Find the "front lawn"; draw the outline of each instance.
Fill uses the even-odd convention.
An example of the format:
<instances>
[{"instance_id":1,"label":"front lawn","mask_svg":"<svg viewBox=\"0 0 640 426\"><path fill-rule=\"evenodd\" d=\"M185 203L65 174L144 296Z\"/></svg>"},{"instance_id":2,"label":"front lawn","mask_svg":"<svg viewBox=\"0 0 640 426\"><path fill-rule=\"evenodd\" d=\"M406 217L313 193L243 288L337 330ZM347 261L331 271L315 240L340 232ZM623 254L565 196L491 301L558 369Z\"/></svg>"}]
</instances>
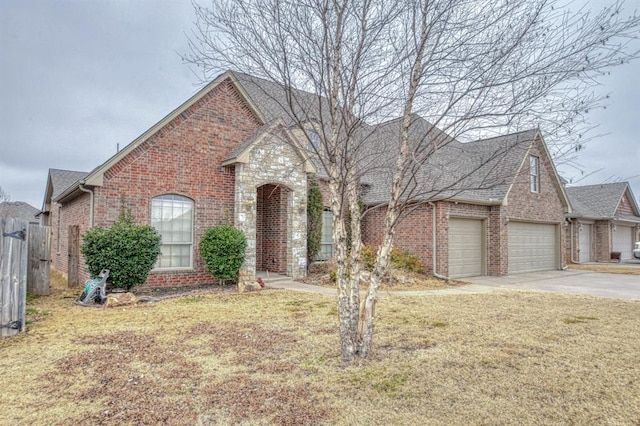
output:
<instances>
[{"instance_id":1,"label":"front lawn","mask_svg":"<svg viewBox=\"0 0 640 426\"><path fill-rule=\"evenodd\" d=\"M634 266L627 266L623 264L612 263L610 264L605 263L601 264L596 264L590 263L588 264L572 264L568 265L568 269L581 270L586 270L603 273L625 274L632 275L640 275L640 267Z\"/></svg>"},{"instance_id":2,"label":"front lawn","mask_svg":"<svg viewBox=\"0 0 640 426\"><path fill-rule=\"evenodd\" d=\"M56 288L51 296L32 299L28 305L30 322L27 334L0 340L0 424L63 425L91 424L252 425L308 425L525 424L637 424L640 419L640 306L637 302L543 293L505 292L476 295L380 298L377 308L377 329L374 358L347 366L341 365L338 348L336 307L334 297L276 290L245 293L201 291L153 303L114 308L82 308L71 304L77 292Z\"/></svg>"}]
</instances>

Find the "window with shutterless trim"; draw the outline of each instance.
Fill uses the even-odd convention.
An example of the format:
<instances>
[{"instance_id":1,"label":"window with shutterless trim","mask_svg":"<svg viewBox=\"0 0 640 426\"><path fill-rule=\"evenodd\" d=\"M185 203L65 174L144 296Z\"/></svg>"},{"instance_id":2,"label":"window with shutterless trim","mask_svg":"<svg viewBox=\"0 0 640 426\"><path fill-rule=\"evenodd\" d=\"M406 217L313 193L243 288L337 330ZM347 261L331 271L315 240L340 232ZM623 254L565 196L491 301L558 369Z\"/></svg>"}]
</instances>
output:
<instances>
[{"instance_id":1,"label":"window with shutterless trim","mask_svg":"<svg viewBox=\"0 0 640 426\"><path fill-rule=\"evenodd\" d=\"M161 269L192 268L193 240L193 218L194 204L191 199L178 195L168 194L153 198L151 202L151 224L162 237L161 253L154 268Z\"/></svg>"},{"instance_id":2,"label":"window with shutterless trim","mask_svg":"<svg viewBox=\"0 0 640 426\"><path fill-rule=\"evenodd\" d=\"M530 156L530 188L531 192L537 193L540 191L539 170L539 158L535 156Z\"/></svg>"}]
</instances>

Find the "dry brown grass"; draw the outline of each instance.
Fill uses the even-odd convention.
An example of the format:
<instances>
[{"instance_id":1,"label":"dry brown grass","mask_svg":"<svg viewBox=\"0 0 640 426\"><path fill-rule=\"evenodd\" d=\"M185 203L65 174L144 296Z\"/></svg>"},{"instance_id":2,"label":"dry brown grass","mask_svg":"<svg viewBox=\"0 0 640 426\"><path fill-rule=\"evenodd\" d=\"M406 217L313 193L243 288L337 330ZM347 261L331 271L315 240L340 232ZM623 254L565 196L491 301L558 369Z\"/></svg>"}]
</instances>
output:
<instances>
[{"instance_id":1,"label":"dry brown grass","mask_svg":"<svg viewBox=\"0 0 640 426\"><path fill-rule=\"evenodd\" d=\"M568 266L569 269L580 270L586 270L603 273L627 274L630 275L640 275L640 267L628 266L617 264L572 264Z\"/></svg>"},{"instance_id":2,"label":"dry brown grass","mask_svg":"<svg viewBox=\"0 0 640 426\"><path fill-rule=\"evenodd\" d=\"M404 270L390 268L380 286L380 290L385 291L403 291L432 290L450 288L468 284L466 282L457 280L444 280L435 277ZM336 288L336 284L328 271L331 270L331 266L323 268L319 268L301 281L306 283L318 285L331 288Z\"/></svg>"},{"instance_id":3,"label":"dry brown grass","mask_svg":"<svg viewBox=\"0 0 640 426\"><path fill-rule=\"evenodd\" d=\"M29 303L31 324L26 334L0 340L0 405L3 409L0 424L69 425L81 424L260 425L336 424L340 425L561 424L637 424L640 419L640 371L638 367L640 306L637 302L578 296L517 292L505 292L477 295L414 297L386 297L379 301L375 356L347 366L340 363L337 346L335 301L332 297L275 290L243 294L202 291L152 304L110 309L82 308L71 304L76 292L56 288L52 296L36 298Z\"/></svg>"}]
</instances>

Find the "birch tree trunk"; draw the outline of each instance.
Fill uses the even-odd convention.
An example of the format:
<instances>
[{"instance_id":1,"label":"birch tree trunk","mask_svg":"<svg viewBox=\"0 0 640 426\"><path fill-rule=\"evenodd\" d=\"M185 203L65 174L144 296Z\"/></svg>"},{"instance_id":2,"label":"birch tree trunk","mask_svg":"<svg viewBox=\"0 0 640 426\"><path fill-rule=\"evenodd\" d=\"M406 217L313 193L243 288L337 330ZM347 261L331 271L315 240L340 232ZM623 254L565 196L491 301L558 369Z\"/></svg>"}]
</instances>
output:
<instances>
[{"instance_id":1,"label":"birch tree trunk","mask_svg":"<svg viewBox=\"0 0 640 426\"><path fill-rule=\"evenodd\" d=\"M420 16L420 29L415 58L412 65L405 104L403 112L400 137L400 148L395 168L392 184L389 203L386 212L383 237L382 243L377 252L374 268L372 272L366 297L361 311L358 329L359 339L358 355L362 357L367 357L372 353L373 345L375 306L377 299L377 292L389 265L395 230L399 217L400 209L402 202L403 185L411 158L409 142L409 131L413 109L413 105L417 91L423 77L423 59L428 30L427 19L428 1L425 1Z\"/></svg>"},{"instance_id":2,"label":"birch tree trunk","mask_svg":"<svg viewBox=\"0 0 640 426\"><path fill-rule=\"evenodd\" d=\"M295 3L278 0L213 0L210 9L194 3L197 19L195 31L189 41L191 53L182 57L203 74L203 83L230 68L269 81L263 95L272 99L268 108L286 117L303 134L310 122L322 133L321 146L313 153L328 177L338 295L337 301L341 357L347 361L373 353L374 320L378 289L388 268L397 223L413 201L431 202L437 183L427 182L417 188L417 172L431 171L430 156L443 146L427 133L420 135L411 126L413 113L443 134L442 142L471 140L543 126L548 146L555 135L554 160L574 161L571 156L583 148L584 113L603 104L604 96L595 95L590 87L611 68L637 58L639 53L628 45L639 36L640 16L625 17L621 3L615 3L592 15L587 9L573 13L567 5L555 0L384 0L301 0ZM369 282L363 281L361 220L359 201L360 180L382 164L359 158L368 143L366 135L399 118L400 128L397 135L392 135L393 152L378 159L383 162L386 193L375 199L376 206L386 205L383 234ZM362 299L360 291L368 283L367 294ZM347 241L347 226L352 234Z\"/></svg>"}]
</instances>

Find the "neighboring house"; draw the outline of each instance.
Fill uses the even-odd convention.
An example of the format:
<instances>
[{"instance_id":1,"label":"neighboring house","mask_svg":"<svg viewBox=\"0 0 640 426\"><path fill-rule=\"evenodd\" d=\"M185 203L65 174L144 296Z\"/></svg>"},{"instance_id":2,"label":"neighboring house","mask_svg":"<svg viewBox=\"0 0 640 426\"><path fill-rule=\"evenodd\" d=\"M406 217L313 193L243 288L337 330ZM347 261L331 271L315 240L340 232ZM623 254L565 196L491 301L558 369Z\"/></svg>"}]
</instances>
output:
<instances>
[{"instance_id":1,"label":"neighboring house","mask_svg":"<svg viewBox=\"0 0 640 426\"><path fill-rule=\"evenodd\" d=\"M0 218L18 218L33 224L39 224L39 220L37 216L40 212L38 209L25 202L18 201L12 202L7 201L5 202L0 202Z\"/></svg>"},{"instance_id":2,"label":"neighboring house","mask_svg":"<svg viewBox=\"0 0 640 426\"><path fill-rule=\"evenodd\" d=\"M567 187L566 191L574 211L566 216L570 222L570 228L567 233L567 247L569 251L568 259L574 263L593 262L608 262L612 260L612 252L620 253L620 260L631 259L634 242L640 240L640 210L628 182L613 183L585 186Z\"/></svg>"},{"instance_id":3,"label":"neighboring house","mask_svg":"<svg viewBox=\"0 0 640 426\"><path fill-rule=\"evenodd\" d=\"M229 221L245 233L248 243L240 280L254 283L256 271L270 271L298 278L306 274L306 219L307 177L312 172L318 176L327 206L326 175L308 149L317 135L305 127L308 137L292 124L283 90L273 83L235 72L225 72L103 164L88 173L50 170L43 210L53 230L52 245L59 255L52 258L55 269L67 270L69 230L76 226L81 235L92 226L108 226L116 220L124 203L138 223L152 224L163 237L162 253L146 284L154 287L212 282L196 249L205 228ZM453 277L488 274L494 275L564 267L564 214L572 212L540 132L536 130L465 144L459 143L433 128L439 140L449 143L434 147L435 152L426 169L416 175L423 195L415 198L412 211L399 226L396 245L420 255L430 272ZM363 177L363 202L368 208L363 231L367 243L375 244L380 238L390 161L385 144L397 137L398 119L368 128L370 154L378 166ZM331 256L330 213L324 214L322 258ZM296 103L311 105L319 99L310 93L296 91ZM431 125L415 116L411 129L417 133Z\"/></svg>"}]
</instances>

